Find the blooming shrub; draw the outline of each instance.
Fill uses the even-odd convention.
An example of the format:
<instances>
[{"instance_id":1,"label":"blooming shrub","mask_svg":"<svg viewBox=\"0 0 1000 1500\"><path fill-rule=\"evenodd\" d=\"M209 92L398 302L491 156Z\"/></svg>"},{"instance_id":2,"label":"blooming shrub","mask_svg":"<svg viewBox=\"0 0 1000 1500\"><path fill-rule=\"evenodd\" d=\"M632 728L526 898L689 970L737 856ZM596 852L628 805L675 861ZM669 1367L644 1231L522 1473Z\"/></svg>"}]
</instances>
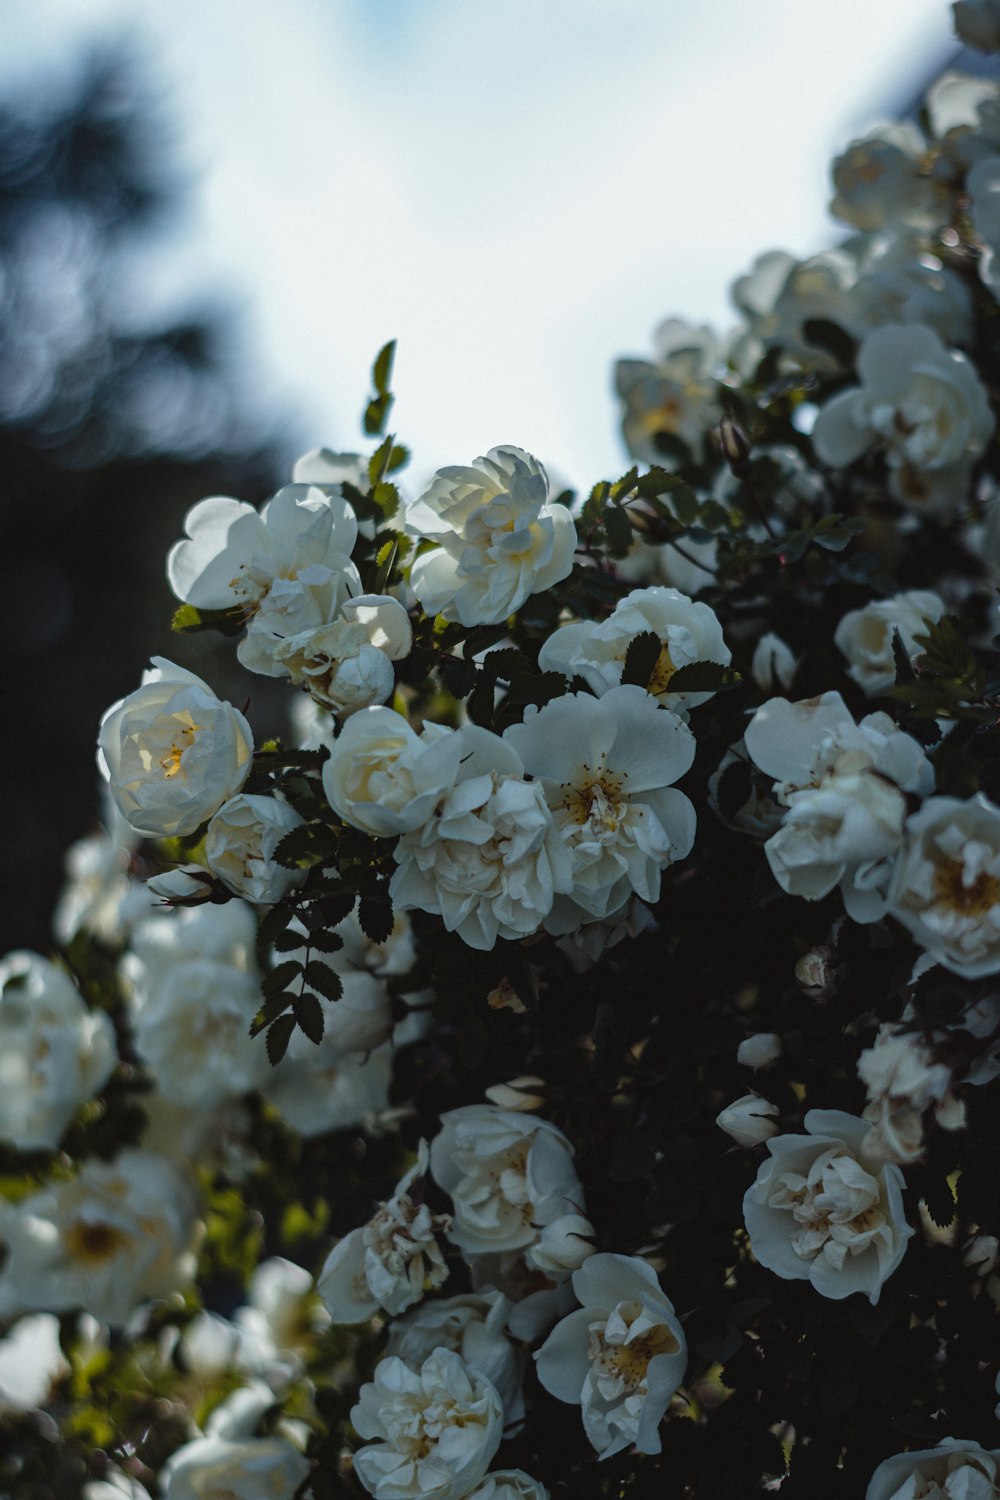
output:
<instances>
[{"instance_id":1,"label":"blooming shrub","mask_svg":"<svg viewBox=\"0 0 1000 1500\"><path fill-rule=\"evenodd\" d=\"M771 250L733 288L741 324L728 340L671 318L649 359L622 359L615 378L632 468L581 497L552 490L542 459L506 443L409 491L406 449L388 427L393 346L376 359L363 454L313 450L262 510L220 495L196 504L168 560L177 635L221 631L249 673L274 679L294 703L289 736L238 708L185 667L160 657L99 728L109 827L71 852L51 957L16 952L0 964L0 1430L0 1493L15 1500L226 1499L525 1500L621 1496L890 1500L1000 1496L994 1405L1000 1357L1000 680L996 587L1000 578L999 83L950 73L932 87L922 121L875 127L835 160L833 211L851 231L841 246L804 260ZM992 0L958 0L956 22L975 47L1000 47L1000 10ZM30 1388L10 1375L31 1340L43 1367Z\"/></svg>"}]
</instances>

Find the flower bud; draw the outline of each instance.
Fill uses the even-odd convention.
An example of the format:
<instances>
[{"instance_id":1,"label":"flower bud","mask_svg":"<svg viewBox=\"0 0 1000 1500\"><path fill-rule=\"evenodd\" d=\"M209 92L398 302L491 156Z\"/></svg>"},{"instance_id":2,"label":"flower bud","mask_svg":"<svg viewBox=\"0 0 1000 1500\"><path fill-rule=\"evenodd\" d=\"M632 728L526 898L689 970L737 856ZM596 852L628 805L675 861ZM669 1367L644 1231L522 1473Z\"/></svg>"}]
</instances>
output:
<instances>
[{"instance_id":1,"label":"flower bud","mask_svg":"<svg viewBox=\"0 0 1000 1500\"><path fill-rule=\"evenodd\" d=\"M746 1038L738 1047L736 1057L739 1064L755 1069L765 1068L773 1065L781 1054L782 1048L781 1038L776 1033L756 1033Z\"/></svg>"},{"instance_id":2,"label":"flower bud","mask_svg":"<svg viewBox=\"0 0 1000 1500\"><path fill-rule=\"evenodd\" d=\"M738 476L745 472L748 465L752 449L748 436L739 424L730 417L724 417L719 426L720 445L723 456L734 474Z\"/></svg>"},{"instance_id":3,"label":"flower bud","mask_svg":"<svg viewBox=\"0 0 1000 1500\"><path fill-rule=\"evenodd\" d=\"M967 1267L976 1269L978 1276L984 1277L992 1273L996 1266L1000 1249L1000 1243L995 1235L977 1235L970 1239L966 1245L963 1259Z\"/></svg>"},{"instance_id":4,"label":"flower bud","mask_svg":"<svg viewBox=\"0 0 1000 1500\"><path fill-rule=\"evenodd\" d=\"M190 906L202 904L213 899L213 879L202 867L196 865L176 866L149 879L146 884L149 891L170 906Z\"/></svg>"},{"instance_id":5,"label":"flower bud","mask_svg":"<svg viewBox=\"0 0 1000 1500\"><path fill-rule=\"evenodd\" d=\"M773 692L790 687L798 665L797 659L784 641L773 633L768 633L760 638L754 652L751 665L751 673L756 686L763 692Z\"/></svg>"},{"instance_id":6,"label":"flower bud","mask_svg":"<svg viewBox=\"0 0 1000 1500\"><path fill-rule=\"evenodd\" d=\"M836 971L833 962L833 950L826 946L809 949L797 962L795 968L795 978L802 989L815 998L824 998L834 992Z\"/></svg>"},{"instance_id":7,"label":"flower bud","mask_svg":"<svg viewBox=\"0 0 1000 1500\"><path fill-rule=\"evenodd\" d=\"M777 1106L752 1094L747 1094L725 1108L716 1118L716 1124L734 1139L738 1145L748 1147L762 1143L778 1133L779 1127L769 1116L776 1116L779 1112Z\"/></svg>"}]
</instances>

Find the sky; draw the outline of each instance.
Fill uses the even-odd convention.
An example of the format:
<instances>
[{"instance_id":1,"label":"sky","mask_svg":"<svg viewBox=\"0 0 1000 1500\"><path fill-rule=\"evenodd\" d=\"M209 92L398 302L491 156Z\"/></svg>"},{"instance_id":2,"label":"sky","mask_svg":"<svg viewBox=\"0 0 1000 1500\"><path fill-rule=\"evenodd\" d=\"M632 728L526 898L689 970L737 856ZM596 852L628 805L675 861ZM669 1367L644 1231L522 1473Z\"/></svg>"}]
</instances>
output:
<instances>
[{"instance_id":1,"label":"sky","mask_svg":"<svg viewBox=\"0 0 1000 1500\"><path fill-rule=\"evenodd\" d=\"M387 338L398 339L392 429L413 449L415 483L442 464L465 463L498 443L532 450L561 481L586 486L625 468L610 382L615 356L647 352L655 325L669 315L729 325L728 284L764 250L779 247L804 255L837 237L826 212L829 160L836 149L879 119L893 116L952 53L950 9L940 0L488 0L108 0L0 0L0 88L28 84L102 38L128 38L163 93L191 203L171 242L143 264L138 294L152 311L218 295L241 321L243 354L267 400L286 413L303 446L356 450L371 360Z\"/></svg>"}]
</instances>

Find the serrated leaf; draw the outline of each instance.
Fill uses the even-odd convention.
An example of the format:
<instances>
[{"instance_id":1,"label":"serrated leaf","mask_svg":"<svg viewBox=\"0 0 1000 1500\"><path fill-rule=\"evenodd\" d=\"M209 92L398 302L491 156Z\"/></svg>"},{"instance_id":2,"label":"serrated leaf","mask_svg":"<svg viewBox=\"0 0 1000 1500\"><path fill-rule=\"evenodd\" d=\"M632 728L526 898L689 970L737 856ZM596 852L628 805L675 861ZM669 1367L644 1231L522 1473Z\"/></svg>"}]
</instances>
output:
<instances>
[{"instance_id":1,"label":"serrated leaf","mask_svg":"<svg viewBox=\"0 0 1000 1500\"><path fill-rule=\"evenodd\" d=\"M396 345L395 339L387 342L379 352L373 365L372 374L374 388L379 395L385 395L389 393L390 383Z\"/></svg>"},{"instance_id":2,"label":"serrated leaf","mask_svg":"<svg viewBox=\"0 0 1000 1500\"><path fill-rule=\"evenodd\" d=\"M310 933L308 941L310 948L322 953L332 953L342 950L344 945L342 937L336 933L324 930L315 930Z\"/></svg>"},{"instance_id":3,"label":"serrated leaf","mask_svg":"<svg viewBox=\"0 0 1000 1500\"><path fill-rule=\"evenodd\" d=\"M385 521L390 520L398 510L400 501L399 492L395 484L384 480L376 484L373 491L373 499L380 510Z\"/></svg>"},{"instance_id":4,"label":"serrated leaf","mask_svg":"<svg viewBox=\"0 0 1000 1500\"><path fill-rule=\"evenodd\" d=\"M265 957L280 935L286 931L292 919L293 913L291 908L276 904L264 915L259 923L257 945L259 954Z\"/></svg>"},{"instance_id":5,"label":"serrated leaf","mask_svg":"<svg viewBox=\"0 0 1000 1500\"><path fill-rule=\"evenodd\" d=\"M302 971L302 963L297 960L286 960L265 973L262 980L262 989L265 996L269 997L286 988Z\"/></svg>"},{"instance_id":6,"label":"serrated leaf","mask_svg":"<svg viewBox=\"0 0 1000 1500\"><path fill-rule=\"evenodd\" d=\"M294 1019L310 1041L317 1045L322 1041L325 1025L325 1018L321 1004L312 993L305 992L297 999L293 1008Z\"/></svg>"},{"instance_id":7,"label":"serrated leaf","mask_svg":"<svg viewBox=\"0 0 1000 1500\"><path fill-rule=\"evenodd\" d=\"M281 1016L273 1022L266 1032L265 1045L268 1059L272 1066L277 1066L284 1056L296 1025L295 1016L291 1013Z\"/></svg>"},{"instance_id":8,"label":"serrated leaf","mask_svg":"<svg viewBox=\"0 0 1000 1500\"><path fill-rule=\"evenodd\" d=\"M438 668L443 683L452 696L458 699L466 698L476 684L476 666L471 660L449 656L442 659Z\"/></svg>"},{"instance_id":9,"label":"serrated leaf","mask_svg":"<svg viewBox=\"0 0 1000 1500\"><path fill-rule=\"evenodd\" d=\"M390 903L362 897L358 907L358 920L364 934L374 945L386 942L392 933L394 925L394 912Z\"/></svg>"},{"instance_id":10,"label":"serrated leaf","mask_svg":"<svg viewBox=\"0 0 1000 1500\"><path fill-rule=\"evenodd\" d=\"M312 852L312 826L307 824L297 826L284 835L275 848L273 858L284 868L295 869L299 868L300 861L305 860Z\"/></svg>"},{"instance_id":11,"label":"serrated leaf","mask_svg":"<svg viewBox=\"0 0 1000 1500\"><path fill-rule=\"evenodd\" d=\"M376 556L376 562L378 570L375 581L373 591L376 594L384 593L398 554L398 541L394 539L381 547Z\"/></svg>"},{"instance_id":12,"label":"serrated leaf","mask_svg":"<svg viewBox=\"0 0 1000 1500\"><path fill-rule=\"evenodd\" d=\"M373 489L383 479L391 457L393 446L393 439L390 435L380 444L371 457L368 463L367 470L370 485Z\"/></svg>"},{"instance_id":13,"label":"serrated leaf","mask_svg":"<svg viewBox=\"0 0 1000 1500\"><path fill-rule=\"evenodd\" d=\"M268 1027L277 1017L281 1015L293 1005L297 996L287 991L269 997L254 1017L249 1030L250 1037L255 1037Z\"/></svg>"},{"instance_id":14,"label":"serrated leaf","mask_svg":"<svg viewBox=\"0 0 1000 1500\"><path fill-rule=\"evenodd\" d=\"M276 951L286 953L301 950L307 941L312 942L311 938L307 940L300 931L286 929L278 934L273 941L273 946Z\"/></svg>"},{"instance_id":15,"label":"serrated leaf","mask_svg":"<svg viewBox=\"0 0 1000 1500\"><path fill-rule=\"evenodd\" d=\"M306 965L304 973L305 982L314 990L328 1000L335 1001L341 998L343 991L342 979L331 966L319 960L313 959Z\"/></svg>"},{"instance_id":16,"label":"serrated leaf","mask_svg":"<svg viewBox=\"0 0 1000 1500\"><path fill-rule=\"evenodd\" d=\"M623 685L636 685L642 688L647 688L652 674L662 652L662 641L654 631L645 631L635 636L628 646L624 662L621 681Z\"/></svg>"},{"instance_id":17,"label":"serrated leaf","mask_svg":"<svg viewBox=\"0 0 1000 1500\"><path fill-rule=\"evenodd\" d=\"M632 544L632 526L627 512L616 505L608 505L603 512L602 519L608 542L608 550L614 558L622 558L628 554Z\"/></svg>"}]
</instances>

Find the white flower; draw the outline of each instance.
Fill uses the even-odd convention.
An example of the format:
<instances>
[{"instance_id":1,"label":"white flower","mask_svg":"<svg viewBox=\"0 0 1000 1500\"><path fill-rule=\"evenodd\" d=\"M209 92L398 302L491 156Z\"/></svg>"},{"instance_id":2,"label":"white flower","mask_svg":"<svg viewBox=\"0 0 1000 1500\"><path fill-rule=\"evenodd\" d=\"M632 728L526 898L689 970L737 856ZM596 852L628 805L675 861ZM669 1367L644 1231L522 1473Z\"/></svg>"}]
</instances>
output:
<instances>
[{"instance_id":1,"label":"white flower","mask_svg":"<svg viewBox=\"0 0 1000 1500\"><path fill-rule=\"evenodd\" d=\"M736 279L732 289L733 301L746 318L753 336L766 348L780 348L785 359L808 369L824 369L836 367L831 354L806 339L802 327L807 320L826 320L847 328L850 323L850 291L857 277L857 259L843 246L800 261L787 252L775 250L760 255L747 275Z\"/></svg>"},{"instance_id":2,"label":"white flower","mask_svg":"<svg viewBox=\"0 0 1000 1500\"><path fill-rule=\"evenodd\" d=\"M809 1280L820 1294L837 1300L862 1291L874 1305L878 1300L884 1282L900 1263L913 1230L905 1220L901 1195L904 1177L897 1166L870 1159L864 1150L868 1122L839 1111L813 1110L805 1114L806 1135L779 1135L768 1142L769 1156L744 1198L744 1217L753 1252L759 1262L782 1278Z\"/></svg>"},{"instance_id":3,"label":"white flower","mask_svg":"<svg viewBox=\"0 0 1000 1500\"><path fill-rule=\"evenodd\" d=\"M446 1279L448 1271L436 1236L448 1228L449 1218L433 1214L419 1195L414 1198L410 1190L425 1177L428 1164L427 1142L421 1140L416 1163L399 1182L391 1199L381 1205L371 1220L339 1241L327 1258L316 1284L320 1295L335 1324L366 1322L380 1307L395 1316L409 1308Z\"/></svg>"},{"instance_id":4,"label":"white flower","mask_svg":"<svg viewBox=\"0 0 1000 1500\"><path fill-rule=\"evenodd\" d=\"M654 699L637 685L611 687L600 699L581 693L556 698L539 710L529 705L523 723L506 729L504 737L520 755L527 772L541 782L558 831L571 854L573 883L570 896L558 896L544 926L556 936L572 930L583 921L603 918L622 907L633 892L649 903L658 900L662 869L690 853L695 834L695 810L686 796L670 785L688 770L694 758L694 737L675 713L658 708Z\"/></svg>"},{"instance_id":5,"label":"white flower","mask_svg":"<svg viewBox=\"0 0 1000 1500\"><path fill-rule=\"evenodd\" d=\"M286 868L275 861L275 850L284 836L305 821L290 804L273 796L241 794L227 801L212 818L205 837L205 858L211 872L237 895L256 904L275 903L306 876L304 871Z\"/></svg>"},{"instance_id":6,"label":"white flower","mask_svg":"<svg viewBox=\"0 0 1000 1500\"><path fill-rule=\"evenodd\" d=\"M195 1439L174 1452L163 1469L161 1480L164 1500L225 1500L231 1496L239 1496L239 1500L291 1500L310 1470L309 1460L283 1437L244 1437L234 1441L214 1435Z\"/></svg>"},{"instance_id":7,"label":"white flower","mask_svg":"<svg viewBox=\"0 0 1000 1500\"><path fill-rule=\"evenodd\" d=\"M313 1277L302 1267L276 1255L259 1263L251 1276L248 1303L237 1310L234 1319L238 1339L237 1364L241 1369L264 1373L272 1379L296 1371L317 1325L326 1320L315 1296Z\"/></svg>"},{"instance_id":8,"label":"white flower","mask_svg":"<svg viewBox=\"0 0 1000 1500\"><path fill-rule=\"evenodd\" d=\"M926 633L927 621L938 622L946 610L943 601L931 591L912 591L870 603L864 608L848 612L838 624L834 637L835 643L847 661L849 674L869 697L877 696L893 686L896 676L893 643L894 634L898 632L905 652L909 658L918 652L915 636Z\"/></svg>"},{"instance_id":9,"label":"white flower","mask_svg":"<svg viewBox=\"0 0 1000 1500\"><path fill-rule=\"evenodd\" d=\"M547 1121L487 1105L469 1105L446 1112L441 1118L442 1129L431 1144L431 1171L436 1181L452 1197L454 1213L447 1237L468 1255L502 1254L512 1262L522 1251L538 1242L545 1227L566 1214L583 1212L583 1194L572 1162L573 1147L561 1131Z\"/></svg>"},{"instance_id":10,"label":"white flower","mask_svg":"<svg viewBox=\"0 0 1000 1500\"><path fill-rule=\"evenodd\" d=\"M751 665L751 674L756 685L762 692L769 692L790 687L798 666L798 660L784 641L773 633L769 632L760 637L754 652Z\"/></svg>"},{"instance_id":11,"label":"white flower","mask_svg":"<svg viewBox=\"0 0 1000 1500\"><path fill-rule=\"evenodd\" d=\"M748 1147L757 1145L777 1135L779 1128L770 1117L779 1114L778 1107L754 1094L748 1094L735 1101L720 1112L716 1119L716 1124L729 1135L739 1146Z\"/></svg>"},{"instance_id":12,"label":"white flower","mask_svg":"<svg viewBox=\"0 0 1000 1500\"><path fill-rule=\"evenodd\" d=\"M932 514L950 514L965 500L970 466L981 455L993 432L994 421L985 391L971 362L960 352L947 349L931 329L915 325L885 325L865 337L856 362L861 384L836 395L822 408L811 435L819 460L836 468L844 468L877 445L884 448L890 471L890 490L896 498Z\"/></svg>"},{"instance_id":13,"label":"white flower","mask_svg":"<svg viewBox=\"0 0 1000 1500\"><path fill-rule=\"evenodd\" d=\"M346 1050L337 1044L342 1035L349 1040L366 1018L351 1014L347 1028L341 1028L341 1007L356 985L344 975L345 994L339 1001L325 1009L324 1037L317 1047L298 1027L279 1065L264 1080L259 1089L290 1126L305 1138L372 1122L388 1108L392 1066L392 1048L387 1044L363 1052ZM387 1000L384 1004L386 1030L391 1021Z\"/></svg>"},{"instance_id":14,"label":"white flower","mask_svg":"<svg viewBox=\"0 0 1000 1500\"><path fill-rule=\"evenodd\" d=\"M141 883L129 877L130 849L120 840L102 832L81 839L70 846L65 859L67 878L53 915L53 931L59 945L67 946L79 930L90 933L107 946L118 946L124 941L133 922L148 912L148 902ZM130 830L130 838L137 841Z\"/></svg>"},{"instance_id":15,"label":"white flower","mask_svg":"<svg viewBox=\"0 0 1000 1500\"><path fill-rule=\"evenodd\" d=\"M931 797L906 822L906 837L887 896L889 910L903 923L925 950L951 971L971 979L1000 971L1000 810L981 795L966 801L944 797Z\"/></svg>"},{"instance_id":16,"label":"white flower","mask_svg":"<svg viewBox=\"0 0 1000 1500\"><path fill-rule=\"evenodd\" d=\"M461 759L457 781L420 829L404 834L395 851L397 866L390 883L390 897L399 910L420 910L441 915L446 930L455 931L473 948L492 950L498 938L513 940L533 933L550 912L556 892L568 893L572 885L571 859L555 825L541 785L525 780L520 756L508 741L472 724L457 732Z\"/></svg>"},{"instance_id":17,"label":"white flower","mask_svg":"<svg viewBox=\"0 0 1000 1500\"><path fill-rule=\"evenodd\" d=\"M949 1094L953 1075L947 1065L935 1061L919 1034L903 1030L889 1023L881 1025L874 1047L862 1051L857 1064L858 1075L867 1088L869 1102L862 1116L873 1124L864 1141L864 1149L871 1158L893 1161L906 1165L920 1158L922 1146L922 1114L932 1103L944 1128L957 1128L964 1120L964 1107Z\"/></svg>"},{"instance_id":18,"label":"white flower","mask_svg":"<svg viewBox=\"0 0 1000 1500\"><path fill-rule=\"evenodd\" d=\"M656 919L651 909L633 895L620 907L602 919L586 921L558 938L557 946L577 973L582 973L592 968L607 951L627 939L633 939L648 930L657 930Z\"/></svg>"},{"instance_id":19,"label":"white flower","mask_svg":"<svg viewBox=\"0 0 1000 1500\"><path fill-rule=\"evenodd\" d=\"M505 1425L520 1421L525 1413L521 1388L521 1361L505 1329L510 1304L506 1296L491 1286L480 1291L428 1301L391 1325L386 1353L403 1359L411 1368L418 1369L436 1349L447 1349L459 1354L469 1369L493 1385L503 1401Z\"/></svg>"},{"instance_id":20,"label":"white flower","mask_svg":"<svg viewBox=\"0 0 1000 1500\"><path fill-rule=\"evenodd\" d=\"M210 875L199 865L185 865L171 868L149 879L146 884L147 892L160 898L161 904L190 906L205 903L212 899L215 887Z\"/></svg>"},{"instance_id":21,"label":"white flower","mask_svg":"<svg viewBox=\"0 0 1000 1500\"><path fill-rule=\"evenodd\" d=\"M560 1282L564 1280L595 1252L594 1242L595 1232L593 1225L579 1213L566 1213L543 1227L539 1239L526 1250L524 1259L528 1267L543 1272L551 1281Z\"/></svg>"},{"instance_id":22,"label":"white flower","mask_svg":"<svg viewBox=\"0 0 1000 1500\"><path fill-rule=\"evenodd\" d=\"M947 346L970 347L974 339L973 299L965 279L926 250L926 238L911 231L895 229L873 235L858 243L858 278L849 294L849 329L857 338L883 324L922 324L932 329Z\"/></svg>"},{"instance_id":23,"label":"white flower","mask_svg":"<svg viewBox=\"0 0 1000 1500\"><path fill-rule=\"evenodd\" d=\"M105 1479L87 1482L82 1489L82 1500L150 1500L149 1493L145 1487L113 1465L109 1465L105 1472Z\"/></svg>"},{"instance_id":24,"label":"white flower","mask_svg":"<svg viewBox=\"0 0 1000 1500\"><path fill-rule=\"evenodd\" d=\"M996 0L955 0L952 6L956 34L960 40L982 52L989 53L1000 50L1000 3Z\"/></svg>"},{"instance_id":25,"label":"white flower","mask_svg":"<svg viewBox=\"0 0 1000 1500\"><path fill-rule=\"evenodd\" d=\"M926 149L926 141L917 127L908 121L876 126L863 137L852 142L844 152L834 160L832 171L836 196L831 205L831 213L861 230L876 230L901 224L929 229L948 220L950 207L949 195L921 170L921 158Z\"/></svg>"},{"instance_id":26,"label":"white flower","mask_svg":"<svg viewBox=\"0 0 1000 1500\"><path fill-rule=\"evenodd\" d=\"M229 703L220 701L200 678L163 658L154 657L139 689L107 710L101 722L98 759L118 808L135 831L157 836L190 835L243 785L251 768L253 737L245 717Z\"/></svg>"},{"instance_id":27,"label":"white flower","mask_svg":"<svg viewBox=\"0 0 1000 1500\"><path fill-rule=\"evenodd\" d=\"M679 438L699 455L703 434L717 425L721 418L717 380L713 375L721 361L722 349L719 339L708 326L696 327L675 318L662 323L655 336L657 355L655 363L636 359L620 359L615 366L615 388L623 403L622 429L629 456L641 462L669 465L656 441L658 434Z\"/></svg>"},{"instance_id":28,"label":"white flower","mask_svg":"<svg viewBox=\"0 0 1000 1500\"><path fill-rule=\"evenodd\" d=\"M54 1181L15 1204L4 1204L0 1213L0 1240L6 1245L7 1258L0 1273L0 1319L25 1311L67 1312L79 1308L112 1325L121 1327L144 1298L165 1296L191 1281L194 1270L193 1244L196 1237L195 1201L186 1175L166 1159L148 1151L129 1148L109 1163L89 1159L73 1179Z\"/></svg>"},{"instance_id":29,"label":"white flower","mask_svg":"<svg viewBox=\"0 0 1000 1500\"><path fill-rule=\"evenodd\" d=\"M428 489L406 509L407 533L439 544L416 558L411 570L410 583L427 615L439 614L469 626L500 623L520 607L531 594L545 590L566 577L572 570L577 531L567 507L548 503L548 479L544 468L533 456L516 447L496 447L467 467L453 466L438 471Z\"/></svg>"},{"instance_id":30,"label":"white flower","mask_svg":"<svg viewBox=\"0 0 1000 1500\"><path fill-rule=\"evenodd\" d=\"M738 1046L736 1057L739 1064L756 1070L772 1066L782 1054L782 1044L780 1036L775 1033L754 1033L746 1038Z\"/></svg>"},{"instance_id":31,"label":"white flower","mask_svg":"<svg viewBox=\"0 0 1000 1500\"><path fill-rule=\"evenodd\" d=\"M248 669L280 676L270 657L275 640L332 620L345 597L361 590L360 578L350 558L358 533L355 514L334 483L319 484L297 483L282 488L260 512L240 501L218 496L201 501L186 515L187 538L173 546L166 561L169 584L178 598L200 609L242 609L250 622L250 632L237 649L239 658Z\"/></svg>"},{"instance_id":32,"label":"white flower","mask_svg":"<svg viewBox=\"0 0 1000 1500\"><path fill-rule=\"evenodd\" d=\"M124 967L132 982L132 1018L137 1050L154 1071L161 1092L168 1101L197 1110L254 1089L271 1072L265 1050L249 1034L249 1027L262 1000L255 956L256 923L251 907L235 900L220 906L203 906L157 915L137 929L130 958Z\"/></svg>"},{"instance_id":33,"label":"white flower","mask_svg":"<svg viewBox=\"0 0 1000 1500\"><path fill-rule=\"evenodd\" d=\"M493 1470L472 1490L465 1496L463 1500L550 1500L550 1492L546 1487L522 1470Z\"/></svg>"},{"instance_id":34,"label":"white flower","mask_svg":"<svg viewBox=\"0 0 1000 1500\"><path fill-rule=\"evenodd\" d=\"M651 632L658 636L662 645L647 688L661 705L680 713L710 700L712 692L670 692L670 681L678 669L694 662L713 662L728 666L732 655L724 641L721 626L713 610L674 589L657 586L635 590L617 604L611 615L603 623L581 622L560 627L544 642L538 657L541 670L562 672L568 679L579 674L598 697L621 683L625 659L631 641L639 634Z\"/></svg>"},{"instance_id":35,"label":"white flower","mask_svg":"<svg viewBox=\"0 0 1000 1500\"><path fill-rule=\"evenodd\" d=\"M603 1459L634 1445L644 1454L660 1453L659 1424L684 1375L687 1355L683 1330L650 1265L636 1257L603 1253L592 1256L573 1276L573 1289L582 1306L561 1321L535 1356L540 1380L548 1391L562 1401L581 1404L585 1433Z\"/></svg>"},{"instance_id":36,"label":"white flower","mask_svg":"<svg viewBox=\"0 0 1000 1500\"><path fill-rule=\"evenodd\" d=\"M85 1099L104 1087L117 1062L114 1030L107 1013L90 1010L66 973L47 960L29 952L13 952L0 963L0 1138L23 1150L54 1149Z\"/></svg>"},{"instance_id":37,"label":"white flower","mask_svg":"<svg viewBox=\"0 0 1000 1500\"><path fill-rule=\"evenodd\" d=\"M991 154L982 157L974 163L967 176L966 189L970 197L969 214L976 233L984 246L978 265L980 278L996 296L1000 285L1000 156Z\"/></svg>"},{"instance_id":38,"label":"white flower","mask_svg":"<svg viewBox=\"0 0 1000 1500\"><path fill-rule=\"evenodd\" d=\"M856 725L838 693L828 692L817 698L793 703L772 698L756 712L745 730L746 749L759 768L775 779L774 793L787 810L781 828L766 841L765 852L776 879L783 890L810 900L821 899L840 883L849 914L859 922L875 921L885 912L883 894L891 873L889 858L902 844L907 792L925 795L933 786L933 771L920 746L883 713L871 714Z\"/></svg>"},{"instance_id":39,"label":"white flower","mask_svg":"<svg viewBox=\"0 0 1000 1500\"><path fill-rule=\"evenodd\" d=\"M973 1441L947 1438L934 1448L907 1452L885 1460L875 1471L866 1490L865 1500L925 1500L995 1500L1000 1494L1000 1449L986 1451Z\"/></svg>"},{"instance_id":40,"label":"white flower","mask_svg":"<svg viewBox=\"0 0 1000 1500\"><path fill-rule=\"evenodd\" d=\"M336 740L322 770L323 788L332 807L346 823L377 836L390 837L420 828L431 816L441 797L454 783L458 774L462 741L452 730L428 723L419 737L402 716L385 707L369 707L350 717Z\"/></svg>"},{"instance_id":41,"label":"white flower","mask_svg":"<svg viewBox=\"0 0 1000 1500\"><path fill-rule=\"evenodd\" d=\"M392 663L407 656L412 646L412 631L407 613L397 600L385 595L360 595L344 602L339 618L275 642L272 651L273 660L298 685L305 686L318 704L344 716L370 705L385 702L396 688Z\"/></svg>"},{"instance_id":42,"label":"white flower","mask_svg":"<svg viewBox=\"0 0 1000 1500\"><path fill-rule=\"evenodd\" d=\"M499 1395L490 1383L469 1371L460 1356L442 1348L430 1356L417 1373L394 1355L383 1359L376 1368L373 1381L364 1385L350 1417L361 1437L381 1440L354 1453L354 1469L359 1481L379 1500L462 1500L485 1473L502 1439L503 1409Z\"/></svg>"}]
</instances>

